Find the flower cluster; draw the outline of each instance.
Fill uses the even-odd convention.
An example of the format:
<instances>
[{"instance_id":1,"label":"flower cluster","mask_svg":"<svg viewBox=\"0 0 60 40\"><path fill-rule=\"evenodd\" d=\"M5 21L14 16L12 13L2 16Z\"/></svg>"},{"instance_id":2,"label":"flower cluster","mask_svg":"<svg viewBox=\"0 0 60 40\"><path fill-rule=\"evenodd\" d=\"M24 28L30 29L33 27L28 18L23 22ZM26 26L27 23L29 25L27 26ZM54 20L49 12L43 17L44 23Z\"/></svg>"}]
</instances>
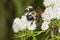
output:
<instances>
[{"instance_id":1,"label":"flower cluster","mask_svg":"<svg viewBox=\"0 0 60 40\"><path fill-rule=\"evenodd\" d=\"M13 23L13 27L12 25L14 32L18 32L19 30L23 30L27 28L27 29L31 30L35 30L36 26L36 22L35 24L36 21L32 22L34 23L32 24L31 25L32 21L28 21L26 18L26 16L22 16L21 20L20 18L15 18Z\"/></svg>"},{"instance_id":2,"label":"flower cluster","mask_svg":"<svg viewBox=\"0 0 60 40\"><path fill-rule=\"evenodd\" d=\"M26 15L30 12L26 12L21 18L18 18L18 17L14 19L14 21L12 27L15 33L16 33L20 30L21 31L26 29L31 30L35 30L36 28L36 21L35 20L33 21L28 21L26 17ZM29 8L25 8L29 10L30 7L29 5Z\"/></svg>"},{"instance_id":3,"label":"flower cluster","mask_svg":"<svg viewBox=\"0 0 60 40\"><path fill-rule=\"evenodd\" d=\"M60 4L60 0L44 0L44 2L43 2L45 7L49 6L53 6L54 5L59 6Z\"/></svg>"},{"instance_id":4,"label":"flower cluster","mask_svg":"<svg viewBox=\"0 0 60 40\"><path fill-rule=\"evenodd\" d=\"M44 21L42 24L41 28L42 30L46 30L50 27L48 27L50 22L51 22L51 19L55 18L56 19L60 19L60 0L44 0L44 3L43 1L45 8L46 6L46 8L43 14L42 13L42 17Z\"/></svg>"}]
</instances>

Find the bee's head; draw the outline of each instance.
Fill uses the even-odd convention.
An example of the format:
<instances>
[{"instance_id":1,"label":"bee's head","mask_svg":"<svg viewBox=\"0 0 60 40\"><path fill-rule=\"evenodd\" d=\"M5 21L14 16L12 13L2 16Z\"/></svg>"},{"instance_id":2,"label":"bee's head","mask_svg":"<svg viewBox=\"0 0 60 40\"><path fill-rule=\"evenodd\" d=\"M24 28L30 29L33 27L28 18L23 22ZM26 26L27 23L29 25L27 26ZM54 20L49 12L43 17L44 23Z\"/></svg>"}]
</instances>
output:
<instances>
[{"instance_id":1,"label":"bee's head","mask_svg":"<svg viewBox=\"0 0 60 40\"><path fill-rule=\"evenodd\" d=\"M29 12L27 15L26 14L27 20L31 21L36 19L36 12L32 11L33 12Z\"/></svg>"}]
</instances>

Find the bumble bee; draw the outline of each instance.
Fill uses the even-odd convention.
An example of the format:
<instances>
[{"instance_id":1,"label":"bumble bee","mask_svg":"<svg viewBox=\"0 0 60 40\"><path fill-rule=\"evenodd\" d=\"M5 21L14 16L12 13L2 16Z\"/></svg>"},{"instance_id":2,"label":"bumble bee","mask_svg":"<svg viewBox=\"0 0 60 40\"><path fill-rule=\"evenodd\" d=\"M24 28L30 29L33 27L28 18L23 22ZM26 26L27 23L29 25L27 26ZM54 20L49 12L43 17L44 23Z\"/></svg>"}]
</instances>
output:
<instances>
[{"instance_id":1,"label":"bumble bee","mask_svg":"<svg viewBox=\"0 0 60 40\"><path fill-rule=\"evenodd\" d=\"M36 9L30 12L26 15L27 19L27 20L32 21L33 20L37 20L38 23L41 17L42 11L40 9Z\"/></svg>"},{"instance_id":2,"label":"bumble bee","mask_svg":"<svg viewBox=\"0 0 60 40\"><path fill-rule=\"evenodd\" d=\"M33 9L33 7L32 6L28 6L25 10L26 17L28 21L32 21L36 20L38 23L41 17L41 13L42 15L43 11L42 9Z\"/></svg>"}]
</instances>

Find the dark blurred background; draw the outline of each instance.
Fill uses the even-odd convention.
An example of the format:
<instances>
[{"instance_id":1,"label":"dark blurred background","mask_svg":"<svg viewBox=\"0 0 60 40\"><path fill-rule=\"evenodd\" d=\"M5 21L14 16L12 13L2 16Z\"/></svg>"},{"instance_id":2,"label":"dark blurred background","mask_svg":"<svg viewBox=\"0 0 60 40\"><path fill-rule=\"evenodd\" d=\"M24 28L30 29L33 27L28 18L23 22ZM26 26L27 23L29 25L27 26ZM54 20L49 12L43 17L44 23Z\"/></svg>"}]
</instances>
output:
<instances>
[{"instance_id":1,"label":"dark blurred background","mask_svg":"<svg viewBox=\"0 0 60 40\"><path fill-rule=\"evenodd\" d=\"M13 40L12 35L13 37L12 25L13 19L18 16L18 17L22 17L20 16L24 13L24 9L28 6L30 5L34 7L35 8L40 8L44 9L43 2L43 0L0 0L0 40Z\"/></svg>"}]
</instances>

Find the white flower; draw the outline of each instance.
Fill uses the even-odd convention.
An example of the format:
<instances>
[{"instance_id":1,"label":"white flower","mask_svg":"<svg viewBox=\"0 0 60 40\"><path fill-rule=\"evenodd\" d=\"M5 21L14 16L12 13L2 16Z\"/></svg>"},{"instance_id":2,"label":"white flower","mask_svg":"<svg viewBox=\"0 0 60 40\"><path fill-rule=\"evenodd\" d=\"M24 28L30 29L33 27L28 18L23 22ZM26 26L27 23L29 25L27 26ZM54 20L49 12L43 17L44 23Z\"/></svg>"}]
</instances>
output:
<instances>
[{"instance_id":1,"label":"white flower","mask_svg":"<svg viewBox=\"0 0 60 40\"><path fill-rule=\"evenodd\" d=\"M49 1L51 0L44 0L44 2L43 2L45 6L50 6L51 4Z\"/></svg>"},{"instance_id":2,"label":"white flower","mask_svg":"<svg viewBox=\"0 0 60 40\"><path fill-rule=\"evenodd\" d=\"M30 30L35 30L36 28L36 23L35 22L37 21L34 21L33 24L28 25L27 29L28 28Z\"/></svg>"},{"instance_id":3,"label":"white flower","mask_svg":"<svg viewBox=\"0 0 60 40\"><path fill-rule=\"evenodd\" d=\"M14 32L16 33L20 30L19 29L16 24L13 24L12 27Z\"/></svg>"},{"instance_id":4,"label":"white flower","mask_svg":"<svg viewBox=\"0 0 60 40\"><path fill-rule=\"evenodd\" d=\"M45 11L42 15L43 20L48 20L49 21L54 18L60 19L60 7L55 6L53 7L49 6L48 9L47 7Z\"/></svg>"},{"instance_id":5,"label":"white flower","mask_svg":"<svg viewBox=\"0 0 60 40\"><path fill-rule=\"evenodd\" d=\"M24 15L21 17L21 21L26 22L27 22L27 20L26 15Z\"/></svg>"},{"instance_id":6,"label":"white flower","mask_svg":"<svg viewBox=\"0 0 60 40\"><path fill-rule=\"evenodd\" d=\"M42 13L42 18L44 21L42 24L41 29L43 30L47 30L48 28L48 24L50 23L51 19L56 18L56 19L60 19L60 0L44 0L44 3L43 1L45 8L46 6L46 8L43 14ZM48 21L48 22L47 23L47 21Z\"/></svg>"},{"instance_id":7,"label":"white flower","mask_svg":"<svg viewBox=\"0 0 60 40\"><path fill-rule=\"evenodd\" d=\"M41 29L43 30L47 30L49 28L48 24L51 22L45 21L42 23Z\"/></svg>"},{"instance_id":8,"label":"white flower","mask_svg":"<svg viewBox=\"0 0 60 40\"><path fill-rule=\"evenodd\" d=\"M60 6L60 0L44 0L44 2L43 2L45 6L53 6L59 4Z\"/></svg>"},{"instance_id":9,"label":"white flower","mask_svg":"<svg viewBox=\"0 0 60 40\"><path fill-rule=\"evenodd\" d=\"M14 32L17 33L19 30L20 23L20 19L19 18L15 18L12 26Z\"/></svg>"},{"instance_id":10,"label":"white flower","mask_svg":"<svg viewBox=\"0 0 60 40\"><path fill-rule=\"evenodd\" d=\"M58 7L60 6L56 7L57 12L57 16L56 14L58 20L59 18L60 20L60 7Z\"/></svg>"},{"instance_id":11,"label":"white flower","mask_svg":"<svg viewBox=\"0 0 60 40\"><path fill-rule=\"evenodd\" d=\"M13 23L12 27L15 33L16 33L20 30L22 30L26 29L26 24L19 19L21 18L15 18Z\"/></svg>"},{"instance_id":12,"label":"white flower","mask_svg":"<svg viewBox=\"0 0 60 40\"><path fill-rule=\"evenodd\" d=\"M49 6L53 5L54 0L44 0L44 2L43 2L45 6Z\"/></svg>"},{"instance_id":13,"label":"white flower","mask_svg":"<svg viewBox=\"0 0 60 40\"><path fill-rule=\"evenodd\" d=\"M59 31L60 33L60 28Z\"/></svg>"}]
</instances>

